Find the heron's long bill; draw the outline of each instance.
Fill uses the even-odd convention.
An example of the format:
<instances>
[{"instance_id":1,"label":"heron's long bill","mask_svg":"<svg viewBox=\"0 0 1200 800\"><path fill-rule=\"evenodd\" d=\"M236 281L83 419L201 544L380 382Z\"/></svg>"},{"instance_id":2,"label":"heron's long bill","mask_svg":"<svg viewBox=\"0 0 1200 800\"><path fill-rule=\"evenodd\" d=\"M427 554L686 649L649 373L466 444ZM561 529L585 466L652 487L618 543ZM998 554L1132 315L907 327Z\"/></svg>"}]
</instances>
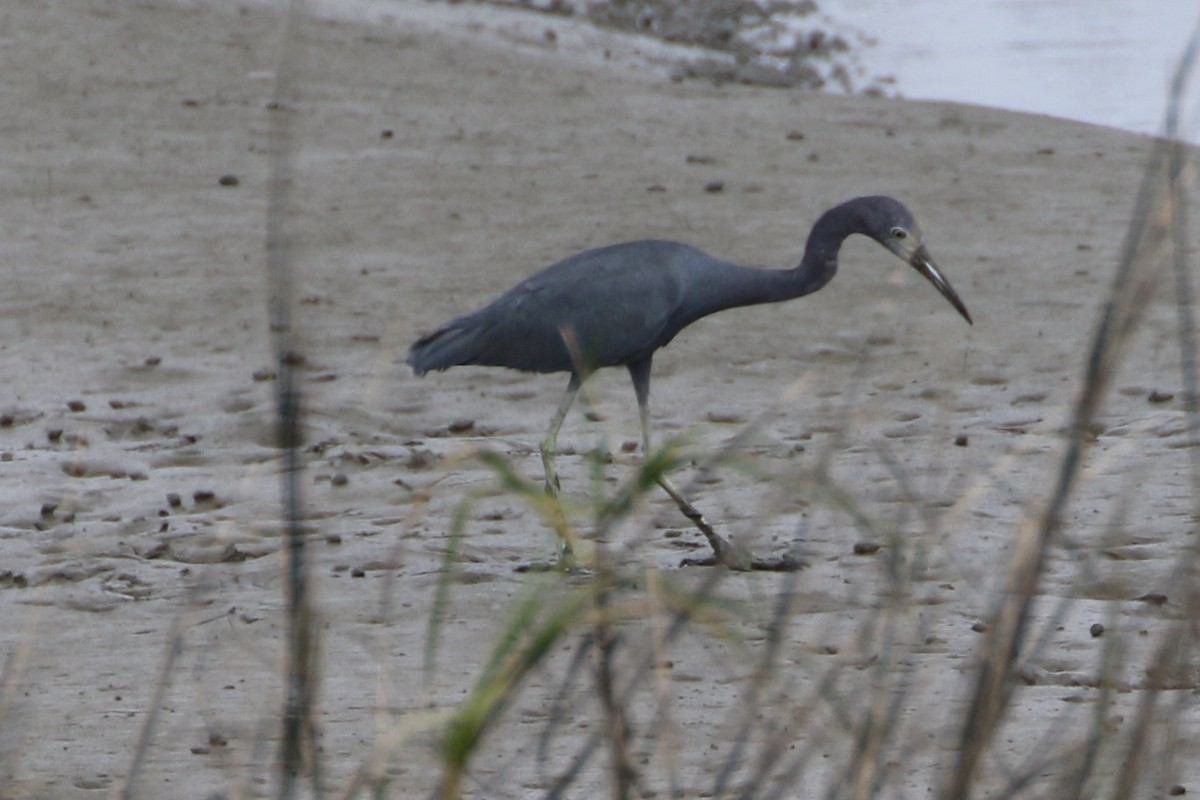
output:
<instances>
[{"instance_id":1,"label":"heron's long bill","mask_svg":"<svg viewBox=\"0 0 1200 800\"><path fill-rule=\"evenodd\" d=\"M968 323L973 325L972 319L965 305L952 287L936 266L925 247L921 246L913 254L909 262L918 272L931 282L965 319Z\"/></svg>"}]
</instances>

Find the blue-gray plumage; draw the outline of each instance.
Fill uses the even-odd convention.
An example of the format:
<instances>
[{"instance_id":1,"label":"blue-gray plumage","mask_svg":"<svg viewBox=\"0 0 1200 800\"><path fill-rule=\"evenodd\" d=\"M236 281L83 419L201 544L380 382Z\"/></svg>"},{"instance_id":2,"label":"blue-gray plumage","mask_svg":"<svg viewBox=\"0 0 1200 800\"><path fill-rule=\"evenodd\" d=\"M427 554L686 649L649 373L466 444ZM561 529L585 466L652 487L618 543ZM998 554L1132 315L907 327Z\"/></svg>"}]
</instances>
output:
<instances>
[{"instance_id":1,"label":"blue-gray plumage","mask_svg":"<svg viewBox=\"0 0 1200 800\"><path fill-rule=\"evenodd\" d=\"M729 308L786 300L817 292L836 275L839 249L846 238L857 233L874 239L928 279L970 324L971 318L964 304L933 262L923 244L920 228L906 207L890 197L875 196L852 199L825 212L812 228L801 263L793 269L775 270L742 267L714 257L682 243L654 240L636 241L593 249L567 258L522 281L483 309L454 319L415 341L406 360L418 375L459 365L499 366L534 372L570 372L569 386L542 444L548 491L558 486L553 464L558 430L586 374L598 368L625 365L630 372L639 404L644 446L649 451L648 399L652 356L687 326L708 315Z\"/></svg>"}]
</instances>

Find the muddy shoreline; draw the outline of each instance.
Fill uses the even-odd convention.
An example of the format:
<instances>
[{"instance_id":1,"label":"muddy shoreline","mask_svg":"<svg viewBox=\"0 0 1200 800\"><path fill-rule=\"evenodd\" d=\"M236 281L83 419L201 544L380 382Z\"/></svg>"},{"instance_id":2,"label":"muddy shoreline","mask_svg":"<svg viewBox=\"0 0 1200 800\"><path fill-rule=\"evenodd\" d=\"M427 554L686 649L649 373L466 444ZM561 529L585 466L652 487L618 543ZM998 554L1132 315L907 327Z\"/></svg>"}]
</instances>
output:
<instances>
[{"instance_id":1,"label":"muddy shoreline","mask_svg":"<svg viewBox=\"0 0 1200 800\"><path fill-rule=\"evenodd\" d=\"M648 236L683 240L736 262L781 268L797 263L810 222L826 207L857 194L894 194L918 214L932 252L976 317L971 329L920 278L869 242L848 242L839 276L815 298L721 314L690 328L655 359L654 430L712 453L755 425L733 469L682 469L678 478L715 525L759 554L798 546L813 566L799 576L729 576L720 589L743 610L715 634L682 639L662 659L673 705L663 738L642 741L648 790L711 788L738 723L752 666L781 593L794 608L755 746L784 737L817 753L805 785L830 786L848 758L838 708L817 691L833 669L844 708L894 679L905 686L900 747L886 757L888 785L904 796L925 796L951 765L964 697L1017 525L1039 508L1059 457L1087 343L1120 246L1151 140L1109 129L977 108L675 81L620 60L572 58L573 32L531 38L493 9L398 4L388 20L307 20L298 30L292 230L306 363L306 482L322 643L320 725L329 786L342 787L396 726L412 726L382 768L407 791L428 791L437 778L424 712L450 709L478 675L505 609L552 577L518 574L513 567L553 552L550 531L466 452L482 446L501 453L532 481L541 479L537 445L566 379L475 369L415 379L401 361L416 334L486 301L534 270L585 247ZM122 787L158 686L163 698L139 780L143 794L268 795L281 702L282 564L263 257L269 115L282 31L280 15L260 5L148 2L129 7L92 1L4 9L5 150L3 341L10 391L0 402L4 505L0 518L0 600L5 677L0 779L11 797L93 798ZM1148 644L1181 616L1170 568L1191 523L1172 297L1156 297L1104 412L1063 540L1051 551L1035 624L1045 635L987 770L992 787L1051 746L1070 751L1101 701L1122 736L1144 687ZM530 682L478 759L473 796L540 794L588 735L593 699L579 687L575 725L538 751L547 711L571 673L567 644ZM563 487L584 508L592 486L586 452L611 451L602 487L618 486L639 464L637 412L625 373L609 370L590 384L591 419L576 410L561 433ZM650 500L605 542L622 568L688 587L710 574L676 567L703 544L665 497ZM428 680L422 647L455 513L465 495L474 495L437 672ZM1157 786L1200 786L1200 713L1181 700L1181 745L1153 777ZM1096 685L1106 636L1129 637L1116 695ZM580 797L606 792L602 763L580 777ZM909 604L894 604L894 564L904 564ZM653 636L654 615L628 623L627 636ZM1038 786L1053 786L1073 761L1047 766ZM1194 694L1194 664L1182 662L1177 688ZM670 776L655 761L667 748L677 756ZM886 638L862 632L889 618Z\"/></svg>"}]
</instances>

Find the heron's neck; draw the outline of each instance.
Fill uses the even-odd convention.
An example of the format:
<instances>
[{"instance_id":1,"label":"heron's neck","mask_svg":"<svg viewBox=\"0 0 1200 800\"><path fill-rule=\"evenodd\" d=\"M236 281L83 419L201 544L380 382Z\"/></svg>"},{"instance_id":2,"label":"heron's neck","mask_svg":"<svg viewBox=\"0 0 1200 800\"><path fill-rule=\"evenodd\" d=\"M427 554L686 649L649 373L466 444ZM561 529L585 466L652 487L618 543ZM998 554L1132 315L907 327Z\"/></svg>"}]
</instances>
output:
<instances>
[{"instance_id":1,"label":"heron's neck","mask_svg":"<svg viewBox=\"0 0 1200 800\"><path fill-rule=\"evenodd\" d=\"M790 271L797 292L793 297L815 292L827 284L836 274L840 249L845 239L854 234L863 232L858 214L848 213L846 206L857 201L850 202L826 211L814 224L807 241L803 257L799 265Z\"/></svg>"},{"instance_id":2,"label":"heron's neck","mask_svg":"<svg viewBox=\"0 0 1200 800\"><path fill-rule=\"evenodd\" d=\"M823 214L813 226L800 264L790 269L759 269L715 262L706 270L709 274L692 284L689 321L723 309L788 300L816 292L827 284L836 274L840 247L849 235L865 232L858 214L840 206Z\"/></svg>"},{"instance_id":3,"label":"heron's neck","mask_svg":"<svg viewBox=\"0 0 1200 800\"><path fill-rule=\"evenodd\" d=\"M742 284L743 292L737 293L735 305L775 302L796 298L819 291L836 275L840 248L846 238L862 231L857 215L845 213L846 209L839 207L824 213L814 225L810 233L802 260L795 268L783 270L755 270L755 279Z\"/></svg>"}]
</instances>

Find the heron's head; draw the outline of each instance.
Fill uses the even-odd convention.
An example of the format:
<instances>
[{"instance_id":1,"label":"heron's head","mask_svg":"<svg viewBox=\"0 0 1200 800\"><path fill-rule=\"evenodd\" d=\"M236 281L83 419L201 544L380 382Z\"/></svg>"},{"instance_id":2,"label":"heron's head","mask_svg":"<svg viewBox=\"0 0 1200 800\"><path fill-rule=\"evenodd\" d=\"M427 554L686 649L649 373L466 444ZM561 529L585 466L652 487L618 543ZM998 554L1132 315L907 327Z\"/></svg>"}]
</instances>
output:
<instances>
[{"instance_id":1,"label":"heron's head","mask_svg":"<svg viewBox=\"0 0 1200 800\"><path fill-rule=\"evenodd\" d=\"M933 284L939 291L969 323L973 324L970 314L962 301L936 265L925 246L920 227L911 213L903 204L893 198L880 196L861 199L862 205L864 232L911 266Z\"/></svg>"}]
</instances>

